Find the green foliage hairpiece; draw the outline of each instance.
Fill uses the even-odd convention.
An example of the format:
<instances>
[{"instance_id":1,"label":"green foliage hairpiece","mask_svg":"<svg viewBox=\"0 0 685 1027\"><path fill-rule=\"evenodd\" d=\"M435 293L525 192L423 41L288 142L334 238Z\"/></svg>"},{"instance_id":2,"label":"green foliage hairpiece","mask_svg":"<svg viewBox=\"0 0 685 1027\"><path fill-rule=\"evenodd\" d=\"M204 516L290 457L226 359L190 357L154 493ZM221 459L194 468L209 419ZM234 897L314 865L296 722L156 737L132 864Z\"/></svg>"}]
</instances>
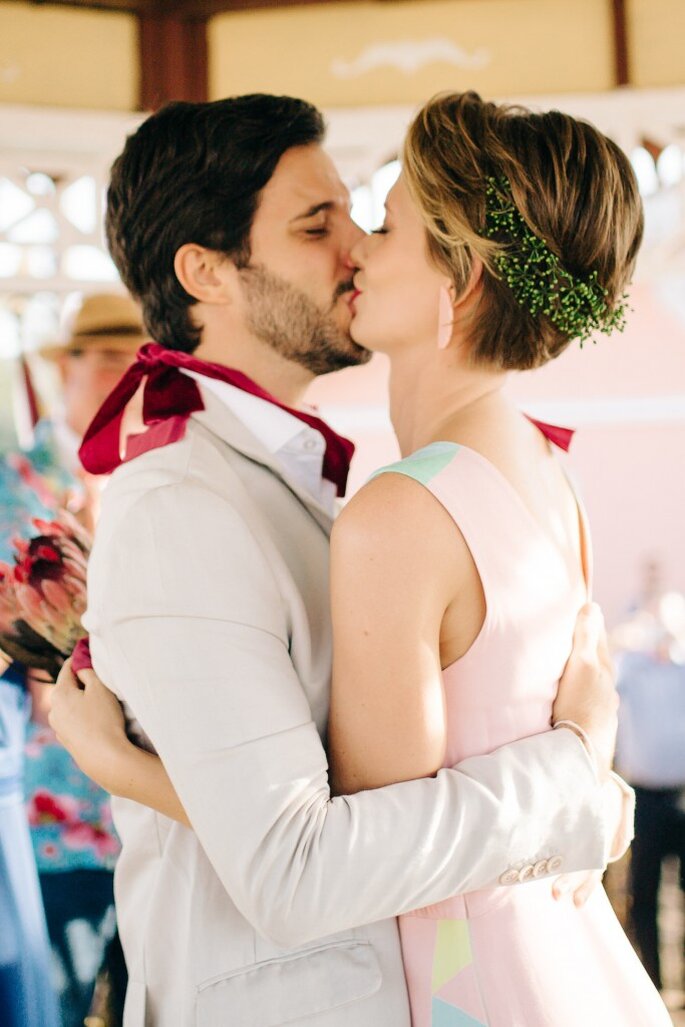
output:
<instances>
[{"instance_id":1,"label":"green foliage hairpiece","mask_svg":"<svg viewBox=\"0 0 685 1027\"><path fill-rule=\"evenodd\" d=\"M515 205L507 177L488 177L486 189L486 221L483 236L504 245L493 259L497 271L510 288L517 302L534 316L544 315L571 340L578 338L581 344L595 332L607 334L624 329L626 316L626 295L612 309L609 305L607 291L599 284L596 270L582 279L566 270L544 240L534 234Z\"/></svg>"}]
</instances>

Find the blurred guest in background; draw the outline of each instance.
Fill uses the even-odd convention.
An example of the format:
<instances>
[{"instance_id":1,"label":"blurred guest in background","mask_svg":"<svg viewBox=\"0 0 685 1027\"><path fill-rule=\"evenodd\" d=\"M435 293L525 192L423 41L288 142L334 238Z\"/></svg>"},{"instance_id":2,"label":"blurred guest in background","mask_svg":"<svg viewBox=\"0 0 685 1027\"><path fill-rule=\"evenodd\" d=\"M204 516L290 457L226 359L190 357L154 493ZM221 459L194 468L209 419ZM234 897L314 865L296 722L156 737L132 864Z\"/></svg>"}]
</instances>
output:
<instances>
[{"instance_id":1,"label":"blurred guest in background","mask_svg":"<svg viewBox=\"0 0 685 1027\"><path fill-rule=\"evenodd\" d=\"M55 365L59 376L61 389L61 410L49 420L48 429L57 449L60 465L78 481L86 496L81 517L86 527L93 528L99 507L99 480L84 472L78 459L78 448L91 419L134 359L137 349L146 340L139 307L127 296L110 292L86 296L64 319L60 339L40 350L40 355ZM39 422L37 434L40 438L43 425Z\"/></svg>"},{"instance_id":2,"label":"blurred guest in background","mask_svg":"<svg viewBox=\"0 0 685 1027\"><path fill-rule=\"evenodd\" d=\"M680 860L680 886L685 893L685 596L675 592L656 592L653 584L644 591L643 604L612 635L618 650L618 686L621 697L616 762L621 772L636 790L635 837L632 848L630 879L631 916L635 939L644 965L658 989L663 987L659 950L658 899L663 859L675 854ZM653 567L646 576L651 580L655 576Z\"/></svg>"},{"instance_id":3,"label":"blurred guest in background","mask_svg":"<svg viewBox=\"0 0 685 1027\"><path fill-rule=\"evenodd\" d=\"M114 934L113 869L119 847L111 822L109 797L80 771L67 752L58 744L46 721L50 687L37 674L30 676L34 713L26 748L26 795L32 836L51 943L55 957L63 1027L80 1027L89 1009L95 978L107 944ZM43 357L55 362L61 382L62 410L48 423L38 424L37 438L51 437L57 468L70 477L64 482L72 508L87 527L92 528L98 512L100 482L82 471L77 458L78 445L93 415L131 362L144 337L141 316L134 302L118 293L87 296L66 321L61 341L41 351ZM21 470L28 482L36 470L29 456L28 465Z\"/></svg>"}]
</instances>

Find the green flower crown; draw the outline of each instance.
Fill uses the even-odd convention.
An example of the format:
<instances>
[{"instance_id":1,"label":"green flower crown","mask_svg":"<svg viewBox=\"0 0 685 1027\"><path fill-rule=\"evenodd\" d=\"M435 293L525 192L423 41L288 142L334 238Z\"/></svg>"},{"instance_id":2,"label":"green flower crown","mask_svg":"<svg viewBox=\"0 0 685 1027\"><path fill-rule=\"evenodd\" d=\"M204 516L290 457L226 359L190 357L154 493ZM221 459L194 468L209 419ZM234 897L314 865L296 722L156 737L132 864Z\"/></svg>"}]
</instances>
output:
<instances>
[{"instance_id":1,"label":"green flower crown","mask_svg":"<svg viewBox=\"0 0 685 1027\"><path fill-rule=\"evenodd\" d=\"M535 317L542 314L571 340L578 338L581 344L595 332L607 334L624 329L626 318L626 295L611 309L608 303L608 292L599 284L596 270L584 278L575 276L566 270L544 240L534 234L515 205L507 177L488 177L486 191L486 219L484 236L502 244L506 247L495 255L493 262L500 275L510 288L517 302Z\"/></svg>"}]
</instances>

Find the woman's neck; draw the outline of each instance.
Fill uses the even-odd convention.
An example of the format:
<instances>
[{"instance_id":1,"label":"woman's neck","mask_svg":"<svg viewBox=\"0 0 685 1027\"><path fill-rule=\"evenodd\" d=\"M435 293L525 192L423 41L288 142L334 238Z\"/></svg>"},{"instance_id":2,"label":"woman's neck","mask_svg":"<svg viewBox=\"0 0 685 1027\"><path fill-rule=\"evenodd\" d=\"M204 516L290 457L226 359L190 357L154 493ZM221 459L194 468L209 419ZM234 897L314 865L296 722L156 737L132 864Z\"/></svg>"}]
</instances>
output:
<instances>
[{"instance_id":1,"label":"woman's neck","mask_svg":"<svg viewBox=\"0 0 685 1027\"><path fill-rule=\"evenodd\" d=\"M427 362L425 353L413 348L392 356L390 376L390 415L403 457L435 441L458 441L464 433L469 433L483 418L502 410L508 406L501 393L506 377L505 373L468 365L458 357L456 351L451 348L445 351L439 351Z\"/></svg>"}]
</instances>

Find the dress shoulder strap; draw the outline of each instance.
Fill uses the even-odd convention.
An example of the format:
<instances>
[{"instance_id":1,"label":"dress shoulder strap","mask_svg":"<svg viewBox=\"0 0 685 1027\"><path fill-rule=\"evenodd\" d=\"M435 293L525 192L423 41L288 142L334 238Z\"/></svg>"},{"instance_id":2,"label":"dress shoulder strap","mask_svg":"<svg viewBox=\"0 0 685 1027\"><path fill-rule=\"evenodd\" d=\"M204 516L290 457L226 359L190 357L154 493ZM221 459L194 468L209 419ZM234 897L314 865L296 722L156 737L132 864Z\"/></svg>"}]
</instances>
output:
<instances>
[{"instance_id":1,"label":"dress shoulder strap","mask_svg":"<svg viewBox=\"0 0 685 1027\"><path fill-rule=\"evenodd\" d=\"M411 478L425 486L429 486L431 480L441 473L454 459L461 447L457 443L449 442L437 442L418 450L401 460L383 467L374 472L369 481L384 473L399 473Z\"/></svg>"}]
</instances>

